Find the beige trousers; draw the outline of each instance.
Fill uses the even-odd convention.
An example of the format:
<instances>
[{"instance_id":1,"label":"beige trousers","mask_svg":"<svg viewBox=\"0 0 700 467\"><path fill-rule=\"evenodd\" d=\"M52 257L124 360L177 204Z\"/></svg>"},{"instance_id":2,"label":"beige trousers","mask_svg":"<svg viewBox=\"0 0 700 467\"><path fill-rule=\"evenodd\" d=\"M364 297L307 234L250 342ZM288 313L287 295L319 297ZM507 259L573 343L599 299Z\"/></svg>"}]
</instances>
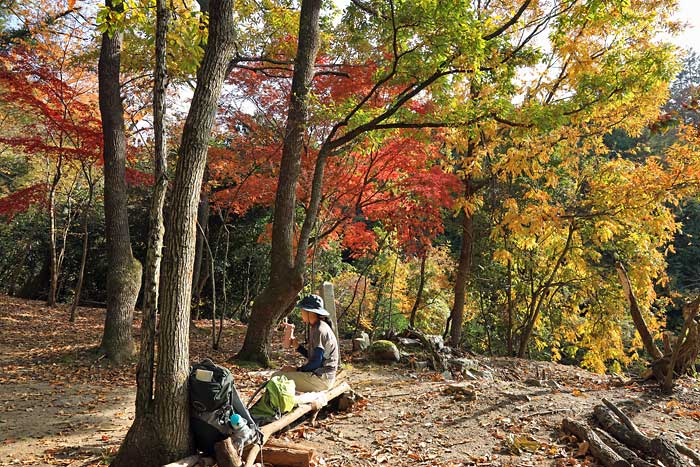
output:
<instances>
[{"instance_id":1,"label":"beige trousers","mask_svg":"<svg viewBox=\"0 0 700 467\"><path fill-rule=\"evenodd\" d=\"M310 372L304 372L294 371L288 372L278 371L272 375L275 376L284 376L295 382L296 392L314 392L325 391L331 388L333 384L333 380L328 379L317 376Z\"/></svg>"}]
</instances>

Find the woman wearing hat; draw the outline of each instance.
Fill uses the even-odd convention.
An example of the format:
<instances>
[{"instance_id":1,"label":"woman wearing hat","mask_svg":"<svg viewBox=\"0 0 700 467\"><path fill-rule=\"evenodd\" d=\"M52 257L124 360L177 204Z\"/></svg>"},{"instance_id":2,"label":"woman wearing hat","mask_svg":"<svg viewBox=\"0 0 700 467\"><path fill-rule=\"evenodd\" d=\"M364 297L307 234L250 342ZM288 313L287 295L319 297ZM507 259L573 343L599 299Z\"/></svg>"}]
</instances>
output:
<instances>
[{"instance_id":1,"label":"woman wearing hat","mask_svg":"<svg viewBox=\"0 0 700 467\"><path fill-rule=\"evenodd\" d=\"M324 307L322 298L317 295L307 295L295 306L301 309L302 320L310 326L308 346L299 345L296 350L307 358L307 363L297 368L285 366L279 374L283 375L290 379L295 381L296 391L301 392L312 392L329 390L333 385L339 363L339 355L338 342L328 319L329 313Z\"/></svg>"}]
</instances>

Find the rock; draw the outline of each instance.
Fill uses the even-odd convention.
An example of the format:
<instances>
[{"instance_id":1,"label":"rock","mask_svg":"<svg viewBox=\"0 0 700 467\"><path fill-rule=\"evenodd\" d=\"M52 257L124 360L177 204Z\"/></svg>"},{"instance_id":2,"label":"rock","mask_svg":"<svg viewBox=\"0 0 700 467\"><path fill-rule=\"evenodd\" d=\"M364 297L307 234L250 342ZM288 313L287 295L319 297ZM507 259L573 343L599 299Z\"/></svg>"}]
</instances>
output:
<instances>
[{"instance_id":1,"label":"rock","mask_svg":"<svg viewBox=\"0 0 700 467\"><path fill-rule=\"evenodd\" d=\"M406 338L401 337L399 338L398 339L398 343L403 346L407 347L411 347L415 346L419 347L421 346L421 342L420 341L416 339Z\"/></svg>"},{"instance_id":2,"label":"rock","mask_svg":"<svg viewBox=\"0 0 700 467\"><path fill-rule=\"evenodd\" d=\"M362 331L359 338L353 339L353 352L363 351L370 347L371 342L368 334Z\"/></svg>"},{"instance_id":3,"label":"rock","mask_svg":"<svg viewBox=\"0 0 700 467\"><path fill-rule=\"evenodd\" d=\"M486 370L471 370L471 371L476 377L489 381L494 381L495 379L492 371Z\"/></svg>"},{"instance_id":4,"label":"rock","mask_svg":"<svg viewBox=\"0 0 700 467\"><path fill-rule=\"evenodd\" d=\"M474 360L466 358L459 358L457 359L452 359L448 360L448 364L452 367L461 372L468 370L478 370L478 363Z\"/></svg>"},{"instance_id":5,"label":"rock","mask_svg":"<svg viewBox=\"0 0 700 467\"><path fill-rule=\"evenodd\" d=\"M453 396L454 400L467 401L473 401L477 399L477 394L475 390L467 384L461 383L456 383L454 384L449 384L443 391L444 393Z\"/></svg>"},{"instance_id":6,"label":"rock","mask_svg":"<svg viewBox=\"0 0 700 467\"><path fill-rule=\"evenodd\" d=\"M445 345L444 340L441 335L426 335L427 340L438 350L442 350Z\"/></svg>"},{"instance_id":7,"label":"rock","mask_svg":"<svg viewBox=\"0 0 700 467\"><path fill-rule=\"evenodd\" d=\"M414 364L415 369L418 370L423 370L428 368L429 366L429 362L427 361L416 361Z\"/></svg>"},{"instance_id":8,"label":"rock","mask_svg":"<svg viewBox=\"0 0 700 467\"><path fill-rule=\"evenodd\" d=\"M371 344L369 351L374 360L380 362L398 362L400 359L400 354L398 349L393 342L384 340L378 340Z\"/></svg>"},{"instance_id":9,"label":"rock","mask_svg":"<svg viewBox=\"0 0 700 467\"><path fill-rule=\"evenodd\" d=\"M541 380L534 378L529 378L524 381L525 385L533 387L543 387L545 383Z\"/></svg>"}]
</instances>

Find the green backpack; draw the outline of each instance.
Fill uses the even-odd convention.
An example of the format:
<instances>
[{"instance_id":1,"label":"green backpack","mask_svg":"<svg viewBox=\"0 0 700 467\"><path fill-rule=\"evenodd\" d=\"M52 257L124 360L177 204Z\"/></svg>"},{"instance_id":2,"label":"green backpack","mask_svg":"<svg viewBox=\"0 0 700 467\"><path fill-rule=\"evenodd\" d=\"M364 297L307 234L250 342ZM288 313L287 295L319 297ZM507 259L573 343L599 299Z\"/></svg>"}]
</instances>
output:
<instances>
[{"instance_id":1,"label":"green backpack","mask_svg":"<svg viewBox=\"0 0 700 467\"><path fill-rule=\"evenodd\" d=\"M249 410L250 414L259 426L266 424L278 419L284 414L291 411L295 404L295 382L284 376L274 376L264 385L265 391L263 395Z\"/></svg>"}]
</instances>

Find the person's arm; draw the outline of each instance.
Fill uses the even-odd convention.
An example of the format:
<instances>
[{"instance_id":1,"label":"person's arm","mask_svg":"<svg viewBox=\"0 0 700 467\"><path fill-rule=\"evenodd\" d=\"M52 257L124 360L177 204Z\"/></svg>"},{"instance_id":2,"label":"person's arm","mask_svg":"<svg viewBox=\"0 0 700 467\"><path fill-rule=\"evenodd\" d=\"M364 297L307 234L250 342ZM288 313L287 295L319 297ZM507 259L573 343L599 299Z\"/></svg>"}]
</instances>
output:
<instances>
[{"instance_id":1,"label":"person's arm","mask_svg":"<svg viewBox=\"0 0 700 467\"><path fill-rule=\"evenodd\" d=\"M301 372L311 372L321 367L323 361L324 353L324 349L321 347L316 347L313 352L312 356L306 364L296 369Z\"/></svg>"}]
</instances>

